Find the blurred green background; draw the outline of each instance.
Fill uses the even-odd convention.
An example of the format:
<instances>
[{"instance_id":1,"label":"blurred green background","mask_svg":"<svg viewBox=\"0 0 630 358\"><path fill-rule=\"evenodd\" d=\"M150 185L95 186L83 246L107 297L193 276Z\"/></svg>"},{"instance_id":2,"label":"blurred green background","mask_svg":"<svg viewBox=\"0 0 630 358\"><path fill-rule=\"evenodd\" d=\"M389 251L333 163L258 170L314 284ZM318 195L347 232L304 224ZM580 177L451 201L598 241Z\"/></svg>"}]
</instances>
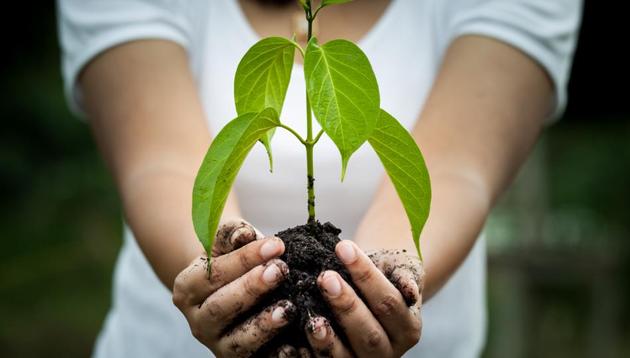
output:
<instances>
[{"instance_id":1,"label":"blurred green background","mask_svg":"<svg viewBox=\"0 0 630 358\"><path fill-rule=\"evenodd\" d=\"M626 104L627 90L616 90L627 83L627 56L610 53L622 43L623 14L606 4L587 1L583 26L570 85L570 102L564 119L547 130L510 192L503 198L488 223L488 286L489 332L485 357L630 357L630 279L630 205L630 113ZM87 126L70 115L63 98L53 2L19 5L14 19L0 24L7 37L1 61L0 115L3 119L0 135L0 227L0 357L87 357L109 305L112 267L121 242L121 214L117 194L97 152Z\"/></svg>"}]
</instances>

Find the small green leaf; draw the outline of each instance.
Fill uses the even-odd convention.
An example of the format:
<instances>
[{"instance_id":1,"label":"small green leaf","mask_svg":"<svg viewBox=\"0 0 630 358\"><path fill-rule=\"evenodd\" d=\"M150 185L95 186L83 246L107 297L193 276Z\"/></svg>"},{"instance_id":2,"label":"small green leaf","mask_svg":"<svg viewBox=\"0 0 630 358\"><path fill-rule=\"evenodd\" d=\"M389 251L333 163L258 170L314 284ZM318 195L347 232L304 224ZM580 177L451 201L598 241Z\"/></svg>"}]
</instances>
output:
<instances>
[{"instance_id":1,"label":"small green leaf","mask_svg":"<svg viewBox=\"0 0 630 358\"><path fill-rule=\"evenodd\" d=\"M294 60L295 44L287 39L279 37L270 37L262 40L253 45L243 57L238 66L234 81L234 97L238 116L250 112L260 112L267 108L272 108L280 115L289 83ZM267 151L271 171L273 164L270 142L275 131L270 131L261 140Z\"/></svg>"},{"instance_id":2,"label":"small green leaf","mask_svg":"<svg viewBox=\"0 0 630 358\"><path fill-rule=\"evenodd\" d=\"M368 59L358 46L346 40L334 40L320 46L314 37L307 46L304 63L307 91L314 114L323 129L339 149L342 159L342 180L350 156L369 138L375 126L379 114L380 98L376 78Z\"/></svg>"},{"instance_id":3,"label":"small green leaf","mask_svg":"<svg viewBox=\"0 0 630 358\"><path fill-rule=\"evenodd\" d=\"M247 155L255 143L270 130L274 128L280 124L277 112L271 107L259 113L247 113L239 116L228 123L218 134L212 142L198 172L194 185L192 213L194 227L199 239L209 254L211 250L219 221L230 190L238 172Z\"/></svg>"},{"instance_id":4,"label":"small green leaf","mask_svg":"<svg viewBox=\"0 0 630 358\"><path fill-rule=\"evenodd\" d=\"M376 127L368 141L377 154L394 186L407 214L411 226L412 236L421 259L419 240L420 234L429 214L431 194L430 178L421 152L412 136L396 119L382 109Z\"/></svg>"},{"instance_id":5,"label":"small green leaf","mask_svg":"<svg viewBox=\"0 0 630 358\"><path fill-rule=\"evenodd\" d=\"M301 4L302 8L306 10L306 9L310 8L310 0L297 0L300 6Z\"/></svg>"}]
</instances>

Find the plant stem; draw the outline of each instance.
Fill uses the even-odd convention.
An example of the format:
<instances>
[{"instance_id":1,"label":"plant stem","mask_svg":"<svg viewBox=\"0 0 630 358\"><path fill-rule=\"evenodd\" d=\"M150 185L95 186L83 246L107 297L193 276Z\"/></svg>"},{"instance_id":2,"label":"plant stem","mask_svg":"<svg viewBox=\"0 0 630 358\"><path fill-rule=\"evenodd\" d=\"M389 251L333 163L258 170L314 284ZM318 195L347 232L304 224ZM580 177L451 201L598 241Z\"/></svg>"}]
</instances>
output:
<instances>
[{"instance_id":1,"label":"plant stem","mask_svg":"<svg viewBox=\"0 0 630 358\"><path fill-rule=\"evenodd\" d=\"M310 40L312 36L312 25L314 18L314 17L312 14L310 7L307 13L308 30L307 35L307 44Z\"/></svg>"},{"instance_id":2,"label":"plant stem","mask_svg":"<svg viewBox=\"0 0 630 358\"><path fill-rule=\"evenodd\" d=\"M292 40L289 41L293 44L293 45L300 53L302 56L303 59L305 55L304 49L296 42Z\"/></svg>"},{"instance_id":3,"label":"plant stem","mask_svg":"<svg viewBox=\"0 0 630 358\"><path fill-rule=\"evenodd\" d=\"M307 181L308 201L307 199L308 207L308 222L315 222L315 203L314 180L313 149L314 145L313 141L312 118L310 103L307 95L306 101L307 113L307 137L305 146L306 148L307 170Z\"/></svg>"},{"instance_id":4,"label":"plant stem","mask_svg":"<svg viewBox=\"0 0 630 358\"><path fill-rule=\"evenodd\" d=\"M324 132L323 129L320 129L319 133L316 135L312 142L313 146L314 145L317 143Z\"/></svg>"},{"instance_id":5,"label":"plant stem","mask_svg":"<svg viewBox=\"0 0 630 358\"><path fill-rule=\"evenodd\" d=\"M286 130L295 136L302 144L306 146L307 144L307 142L294 130L290 127L282 123L278 126Z\"/></svg>"},{"instance_id":6,"label":"plant stem","mask_svg":"<svg viewBox=\"0 0 630 358\"><path fill-rule=\"evenodd\" d=\"M308 97L308 92L306 92L307 137L305 146L306 148L307 172L307 186L308 198L307 202L308 212L308 222L310 223L315 221L315 203L314 180L313 150L314 144L313 138L312 117L312 112L309 98ZM312 36L312 26L313 18L310 7L309 8L306 13L306 18L308 23L307 44Z\"/></svg>"}]
</instances>

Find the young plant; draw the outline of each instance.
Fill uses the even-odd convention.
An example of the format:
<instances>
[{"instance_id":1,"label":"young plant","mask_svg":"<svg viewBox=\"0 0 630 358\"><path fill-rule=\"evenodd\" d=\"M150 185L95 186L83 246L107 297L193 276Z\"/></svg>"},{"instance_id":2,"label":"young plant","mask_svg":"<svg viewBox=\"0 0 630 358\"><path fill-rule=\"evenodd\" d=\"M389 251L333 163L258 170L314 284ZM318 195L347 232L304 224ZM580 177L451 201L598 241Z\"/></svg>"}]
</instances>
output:
<instances>
[{"instance_id":1,"label":"young plant","mask_svg":"<svg viewBox=\"0 0 630 358\"><path fill-rule=\"evenodd\" d=\"M339 39L320 45L312 35L312 23L321 9L329 5L348 2L350 0L323 0L314 12L310 0L298 0L304 10L308 24L308 42L305 50L293 40L279 37L265 38L251 47L239 63L234 80L234 96L238 116L227 124L215 137L201 165L194 184L192 213L195 230L206 251L210 254L221 215L231 187L246 156L258 140L266 147L271 171L273 165L271 143L275 128L281 128L291 133L305 147L307 168L307 200L308 222L315 222L315 205L313 149L323 134L327 135L336 144L341 156L341 180L343 180L351 155L367 141L377 154L393 184L409 219L414 243L421 258L419 236L429 212L431 193L429 176L421 153L410 133L393 117L380 107L380 96L376 78L368 59L361 49L350 41ZM279 121L289 82L296 49L303 56L306 85L306 137ZM313 132L313 113L322 129L317 134Z\"/></svg>"}]
</instances>

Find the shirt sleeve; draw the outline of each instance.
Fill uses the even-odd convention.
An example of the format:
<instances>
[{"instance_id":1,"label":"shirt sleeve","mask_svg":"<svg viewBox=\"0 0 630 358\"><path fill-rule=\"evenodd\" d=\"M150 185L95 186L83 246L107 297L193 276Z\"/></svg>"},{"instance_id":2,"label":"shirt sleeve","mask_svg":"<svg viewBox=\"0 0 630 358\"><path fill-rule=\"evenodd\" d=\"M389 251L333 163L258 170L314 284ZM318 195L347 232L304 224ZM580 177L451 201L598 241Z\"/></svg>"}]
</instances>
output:
<instances>
[{"instance_id":1,"label":"shirt sleeve","mask_svg":"<svg viewBox=\"0 0 630 358\"><path fill-rule=\"evenodd\" d=\"M567 99L567 85L577 39L582 10L582 0L456 0L452 1L442 1L442 25L447 45L456 37L467 34L476 34L488 36L500 40L517 48L533 59L545 69L553 83L555 95L555 103L553 112L549 120L557 119L565 110Z\"/></svg>"},{"instance_id":2,"label":"shirt sleeve","mask_svg":"<svg viewBox=\"0 0 630 358\"><path fill-rule=\"evenodd\" d=\"M75 114L83 115L81 89L77 82L78 76L86 64L96 56L111 47L130 41L141 39L163 39L173 41L188 49L192 41L193 30L189 10L184 1L164 0L58 0L58 26L62 57L62 71L65 95L71 109Z\"/></svg>"}]
</instances>

